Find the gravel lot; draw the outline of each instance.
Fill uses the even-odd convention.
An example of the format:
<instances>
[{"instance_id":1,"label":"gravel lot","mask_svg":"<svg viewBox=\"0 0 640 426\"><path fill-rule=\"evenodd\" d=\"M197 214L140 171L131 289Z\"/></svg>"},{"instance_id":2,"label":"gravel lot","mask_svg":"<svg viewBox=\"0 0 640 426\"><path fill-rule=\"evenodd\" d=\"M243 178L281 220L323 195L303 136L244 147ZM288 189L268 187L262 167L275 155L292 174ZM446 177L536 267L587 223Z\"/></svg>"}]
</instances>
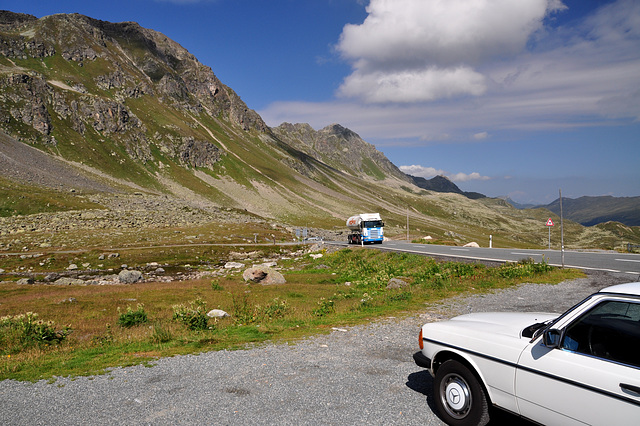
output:
<instances>
[{"instance_id":1,"label":"gravel lot","mask_svg":"<svg viewBox=\"0 0 640 426\"><path fill-rule=\"evenodd\" d=\"M628 276L592 271L587 278L570 281L555 286L528 284L486 295L449 299L439 304L425 307L425 314L400 319L390 318L367 325L334 330L331 334L312 337L291 345L269 344L248 350L212 352L195 356L181 356L158 360L153 368L140 366L116 369L102 376L58 379L55 383L39 382L34 384L9 381L0 382L0 425L26 425L63 424L68 425L131 424L201 424L224 425L232 424L327 425L337 424L416 425L443 425L434 414L431 403L431 379L428 373L414 364L411 356L417 349L417 333L422 323L446 318L457 314L478 311L542 311L561 312L591 293L609 285L632 281ZM512 418L509 424L517 424Z\"/></svg>"}]
</instances>

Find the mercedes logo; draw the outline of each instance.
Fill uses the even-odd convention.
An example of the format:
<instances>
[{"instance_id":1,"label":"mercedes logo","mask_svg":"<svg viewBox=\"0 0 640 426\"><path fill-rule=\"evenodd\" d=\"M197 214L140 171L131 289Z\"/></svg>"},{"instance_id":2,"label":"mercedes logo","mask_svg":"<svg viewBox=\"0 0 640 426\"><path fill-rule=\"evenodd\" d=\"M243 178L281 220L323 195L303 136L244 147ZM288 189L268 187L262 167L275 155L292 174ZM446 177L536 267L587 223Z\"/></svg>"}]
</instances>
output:
<instances>
[{"instance_id":1,"label":"mercedes logo","mask_svg":"<svg viewBox=\"0 0 640 426\"><path fill-rule=\"evenodd\" d=\"M460 400L460 394L458 390L459 389L452 388L451 390L450 388L449 397L450 401L454 404L458 404Z\"/></svg>"}]
</instances>

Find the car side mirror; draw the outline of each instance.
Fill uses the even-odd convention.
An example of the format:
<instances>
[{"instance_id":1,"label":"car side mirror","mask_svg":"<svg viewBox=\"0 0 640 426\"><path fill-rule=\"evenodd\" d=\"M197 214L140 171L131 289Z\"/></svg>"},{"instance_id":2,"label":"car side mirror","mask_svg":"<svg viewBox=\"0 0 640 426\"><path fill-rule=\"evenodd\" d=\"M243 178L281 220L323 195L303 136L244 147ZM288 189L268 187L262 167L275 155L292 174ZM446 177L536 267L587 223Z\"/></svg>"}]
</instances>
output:
<instances>
[{"instance_id":1,"label":"car side mirror","mask_svg":"<svg viewBox=\"0 0 640 426\"><path fill-rule=\"evenodd\" d=\"M561 342L562 334L561 330L555 329L550 329L544 331L542 340L544 345L549 348L558 348Z\"/></svg>"}]
</instances>

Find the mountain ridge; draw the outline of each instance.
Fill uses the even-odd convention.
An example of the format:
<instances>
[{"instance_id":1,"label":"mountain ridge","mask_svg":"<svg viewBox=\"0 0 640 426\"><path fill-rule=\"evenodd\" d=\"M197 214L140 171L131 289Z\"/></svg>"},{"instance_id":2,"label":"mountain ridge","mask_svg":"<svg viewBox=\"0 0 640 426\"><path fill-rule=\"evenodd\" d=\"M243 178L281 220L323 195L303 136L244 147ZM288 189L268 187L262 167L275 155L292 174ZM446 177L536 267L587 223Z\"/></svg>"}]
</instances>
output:
<instances>
[{"instance_id":1,"label":"mountain ridge","mask_svg":"<svg viewBox=\"0 0 640 426\"><path fill-rule=\"evenodd\" d=\"M403 228L410 218L413 231L464 241L486 239L491 233L496 241L525 241L543 246L545 237L529 231L541 218L540 212L519 212L503 201L479 197L472 199L446 178L436 177L433 182L418 180L401 172L386 156L351 130L335 123L315 132L309 125L285 123L272 129L230 89L183 47L160 33L131 22L111 23L75 14L50 15L42 18L0 11L0 131L7 136L0 139L0 153L12 153L12 167L25 167L24 154L14 142L36 149L52 159L59 160L89 180L111 189L103 190L62 179L60 191L73 191L77 199L91 195L93 202L121 206L113 197L122 192L171 197L172 202L214 213L229 209L264 220L329 228L342 227L345 218L359 211L377 211L384 215L390 235L407 235ZM575 229L577 244L620 240L610 231L587 234L578 225ZM12 180L19 179L6 173L0 176L0 191L13 203L16 195ZM44 178L36 175L28 184L37 185ZM438 187L452 192L436 192Z\"/></svg>"}]
</instances>

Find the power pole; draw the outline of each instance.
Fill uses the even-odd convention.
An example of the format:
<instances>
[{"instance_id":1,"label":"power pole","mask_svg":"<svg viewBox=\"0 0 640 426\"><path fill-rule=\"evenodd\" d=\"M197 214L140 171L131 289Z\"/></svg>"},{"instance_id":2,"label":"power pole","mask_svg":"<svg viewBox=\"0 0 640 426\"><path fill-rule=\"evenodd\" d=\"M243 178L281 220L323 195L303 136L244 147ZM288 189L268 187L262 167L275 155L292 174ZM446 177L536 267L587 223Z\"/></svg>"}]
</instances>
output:
<instances>
[{"instance_id":1,"label":"power pole","mask_svg":"<svg viewBox=\"0 0 640 426\"><path fill-rule=\"evenodd\" d=\"M560 221L561 227L561 258L562 268L564 268L564 247L563 226L563 215L562 200L561 189L559 189L559 193L560 211L560 217L561 223Z\"/></svg>"}]
</instances>

